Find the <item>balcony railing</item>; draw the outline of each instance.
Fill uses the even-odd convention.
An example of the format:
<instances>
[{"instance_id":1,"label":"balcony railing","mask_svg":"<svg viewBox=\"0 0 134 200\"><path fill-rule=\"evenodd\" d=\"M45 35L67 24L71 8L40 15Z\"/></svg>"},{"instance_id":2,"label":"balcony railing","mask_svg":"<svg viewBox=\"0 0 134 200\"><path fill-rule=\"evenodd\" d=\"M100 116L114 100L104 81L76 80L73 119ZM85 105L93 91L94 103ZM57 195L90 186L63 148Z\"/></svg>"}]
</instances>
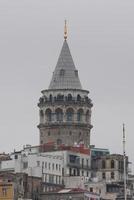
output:
<instances>
[{"instance_id":1,"label":"balcony railing","mask_svg":"<svg viewBox=\"0 0 134 200\"><path fill-rule=\"evenodd\" d=\"M90 106L92 106L92 104L91 99L87 98L88 99L84 98L81 98L81 100L77 100L76 98L72 98L71 100L65 99L67 98L61 99L54 98L50 100L51 99L48 99L40 98L38 105L39 107L47 104L48 105L58 104L62 105L60 104L66 104L66 105L70 104L68 105L73 104L73 105L76 104L81 105L86 104Z\"/></svg>"},{"instance_id":2,"label":"balcony railing","mask_svg":"<svg viewBox=\"0 0 134 200\"><path fill-rule=\"evenodd\" d=\"M68 162L67 166L68 164L68 168L69 167L82 169L89 170L91 169L90 166L86 165L83 165L79 163L76 163Z\"/></svg>"}]
</instances>

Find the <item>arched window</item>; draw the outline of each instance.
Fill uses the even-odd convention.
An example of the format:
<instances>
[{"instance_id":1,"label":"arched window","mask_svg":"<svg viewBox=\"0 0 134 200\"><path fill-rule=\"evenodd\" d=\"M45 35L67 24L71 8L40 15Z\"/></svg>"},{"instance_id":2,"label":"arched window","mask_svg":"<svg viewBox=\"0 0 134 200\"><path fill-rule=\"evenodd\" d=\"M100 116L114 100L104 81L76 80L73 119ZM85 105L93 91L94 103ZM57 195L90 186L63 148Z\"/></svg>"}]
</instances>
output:
<instances>
[{"instance_id":1,"label":"arched window","mask_svg":"<svg viewBox=\"0 0 134 200\"><path fill-rule=\"evenodd\" d=\"M58 110L57 108L55 112L56 114L56 121L60 122L63 121L63 113L62 109L58 108Z\"/></svg>"},{"instance_id":2,"label":"arched window","mask_svg":"<svg viewBox=\"0 0 134 200\"><path fill-rule=\"evenodd\" d=\"M72 101L72 95L70 94L68 94L68 101Z\"/></svg>"},{"instance_id":3,"label":"arched window","mask_svg":"<svg viewBox=\"0 0 134 200\"><path fill-rule=\"evenodd\" d=\"M50 103L52 100L52 95L50 93L49 98Z\"/></svg>"},{"instance_id":4,"label":"arched window","mask_svg":"<svg viewBox=\"0 0 134 200\"><path fill-rule=\"evenodd\" d=\"M114 177L114 172L111 172L111 179L114 179L115 175Z\"/></svg>"},{"instance_id":5,"label":"arched window","mask_svg":"<svg viewBox=\"0 0 134 200\"><path fill-rule=\"evenodd\" d=\"M114 168L115 166L114 160L111 160L111 168Z\"/></svg>"},{"instance_id":6,"label":"arched window","mask_svg":"<svg viewBox=\"0 0 134 200\"><path fill-rule=\"evenodd\" d=\"M46 120L49 122L53 121L52 120L52 113L51 109L48 108L45 113L46 117Z\"/></svg>"},{"instance_id":7,"label":"arched window","mask_svg":"<svg viewBox=\"0 0 134 200\"><path fill-rule=\"evenodd\" d=\"M86 122L89 122L90 117L89 112L89 110L87 110L86 115Z\"/></svg>"},{"instance_id":8,"label":"arched window","mask_svg":"<svg viewBox=\"0 0 134 200\"><path fill-rule=\"evenodd\" d=\"M80 122L82 121L83 111L82 109L79 109L77 113L77 121Z\"/></svg>"},{"instance_id":9,"label":"arched window","mask_svg":"<svg viewBox=\"0 0 134 200\"><path fill-rule=\"evenodd\" d=\"M80 101L81 99L81 97L78 93L77 97L77 101Z\"/></svg>"},{"instance_id":10,"label":"arched window","mask_svg":"<svg viewBox=\"0 0 134 200\"><path fill-rule=\"evenodd\" d=\"M61 94L58 94L57 96L57 100L60 100L61 98Z\"/></svg>"},{"instance_id":11,"label":"arched window","mask_svg":"<svg viewBox=\"0 0 134 200\"><path fill-rule=\"evenodd\" d=\"M66 113L66 117L67 121L73 121L74 113L74 112L72 108L68 108L70 109L67 109Z\"/></svg>"},{"instance_id":12,"label":"arched window","mask_svg":"<svg viewBox=\"0 0 134 200\"><path fill-rule=\"evenodd\" d=\"M102 160L102 169L105 169L106 167L106 165L105 160Z\"/></svg>"}]
</instances>

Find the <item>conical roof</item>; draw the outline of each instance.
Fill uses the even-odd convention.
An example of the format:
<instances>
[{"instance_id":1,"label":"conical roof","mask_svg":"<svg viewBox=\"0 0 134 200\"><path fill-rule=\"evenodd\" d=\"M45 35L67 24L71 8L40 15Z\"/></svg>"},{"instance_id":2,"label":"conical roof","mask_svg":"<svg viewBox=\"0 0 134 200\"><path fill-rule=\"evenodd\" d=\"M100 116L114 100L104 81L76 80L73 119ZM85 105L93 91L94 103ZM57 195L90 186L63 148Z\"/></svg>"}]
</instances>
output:
<instances>
[{"instance_id":1,"label":"conical roof","mask_svg":"<svg viewBox=\"0 0 134 200\"><path fill-rule=\"evenodd\" d=\"M60 55L58 59L58 61L55 70L54 70L52 79L49 86L49 89L82 89L82 87L78 76L78 72L75 67L70 51L69 47L66 40L65 40L62 47Z\"/></svg>"}]
</instances>

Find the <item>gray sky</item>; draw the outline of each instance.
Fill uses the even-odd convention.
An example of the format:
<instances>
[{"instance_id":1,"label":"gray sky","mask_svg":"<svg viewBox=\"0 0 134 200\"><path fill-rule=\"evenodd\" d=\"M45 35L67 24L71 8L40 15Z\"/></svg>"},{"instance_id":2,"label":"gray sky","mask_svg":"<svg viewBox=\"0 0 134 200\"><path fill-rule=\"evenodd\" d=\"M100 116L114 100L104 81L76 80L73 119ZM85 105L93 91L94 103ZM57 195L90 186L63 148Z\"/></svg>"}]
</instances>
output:
<instances>
[{"instance_id":1,"label":"gray sky","mask_svg":"<svg viewBox=\"0 0 134 200\"><path fill-rule=\"evenodd\" d=\"M134 0L36 0L0 0L0 90L1 94L0 103L0 152L8 152L14 149L20 149L24 144L39 144L39 133L37 128L38 122L38 109L37 105L41 89L47 89L61 49L63 41L63 35L64 19L67 19L69 32L68 41L76 67L79 71L80 79L84 89L90 90L90 97L94 104L92 112L92 123L94 127L91 134L91 143L98 147L109 148L112 153L122 153L122 123L126 123L127 145L127 153L134 164L133 145L134 140L133 131L134 101L134 93L133 89L134 81L134 20Z\"/></svg>"}]
</instances>

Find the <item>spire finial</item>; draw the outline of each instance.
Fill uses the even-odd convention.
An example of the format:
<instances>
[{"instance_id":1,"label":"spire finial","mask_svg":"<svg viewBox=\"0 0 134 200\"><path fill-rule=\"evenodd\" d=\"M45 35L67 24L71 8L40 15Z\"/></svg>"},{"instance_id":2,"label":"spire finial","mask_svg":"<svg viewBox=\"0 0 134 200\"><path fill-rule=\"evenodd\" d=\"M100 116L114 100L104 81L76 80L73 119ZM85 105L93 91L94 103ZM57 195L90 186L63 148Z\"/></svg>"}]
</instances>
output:
<instances>
[{"instance_id":1,"label":"spire finial","mask_svg":"<svg viewBox=\"0 0 134 200\"><path fill-rule=\"evenodd\" d=\"M67 21L65 19L64 32L64 38L66 41L67 37Z\"/></svg>"}]
</instances>

